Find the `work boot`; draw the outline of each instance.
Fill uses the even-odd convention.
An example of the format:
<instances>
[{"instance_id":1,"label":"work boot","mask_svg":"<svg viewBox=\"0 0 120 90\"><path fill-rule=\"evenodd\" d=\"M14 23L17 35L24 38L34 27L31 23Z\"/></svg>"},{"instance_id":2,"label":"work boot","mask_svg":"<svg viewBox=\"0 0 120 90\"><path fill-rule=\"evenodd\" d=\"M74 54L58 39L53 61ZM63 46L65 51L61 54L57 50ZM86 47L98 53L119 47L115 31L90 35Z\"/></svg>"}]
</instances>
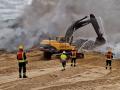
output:
<instances>
[{"instance_id":1,"label":"work boot","mask_svg":"<svg viewBox=\"0 0 120 90\"><path fill-rule=\"evenodd\" d=\"M27 76L25 75L23 75L23 78L27 78Z\"/></svg>"},{"instance_id":2,"label":"work boot","mask_svg":"<svg viewBox=\"0 0 120 90\"><path fill-rule=\"evenodd\" d=\"M76 67L75 63L74 66L75 67Z\"/></svg>"},{"instance_id":3,"label":"work boot","mask_svg":"<svg viewBox=\"0 0 120 90\"><path fill-rule=\"evenodd\" d=\"M60 71L64 71L66 69L64 68Z\"/></svg>"},{"instance_id":4,"label":"work boot","mask_svg":"<svg viewBox=\"0 0 120 90\"><path fill-rule=\"evenodd\" d=\"M110 67L110 71L112 68L113 67Z\"/></svg>"},{"instance_id":5,"label":"work boot","mask_svg":"<svg viewBox=\"0 0 120 90\"><path fill-rule=\"evenodd\" d=\"M23 78L27 78L26 74L24 72L23 77Z\"/></svg>"}]
</instances>

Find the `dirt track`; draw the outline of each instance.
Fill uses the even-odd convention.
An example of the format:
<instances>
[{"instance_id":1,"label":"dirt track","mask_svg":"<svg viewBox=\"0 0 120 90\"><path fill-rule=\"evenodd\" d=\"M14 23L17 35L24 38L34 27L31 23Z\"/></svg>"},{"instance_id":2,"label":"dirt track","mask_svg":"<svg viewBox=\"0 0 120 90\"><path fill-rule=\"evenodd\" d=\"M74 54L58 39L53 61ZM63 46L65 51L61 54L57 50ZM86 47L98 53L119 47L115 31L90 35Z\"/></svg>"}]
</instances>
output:
<instances>
[{"instance_id":1,"label":"dirt track","mask_svg":"<svg viewBox=\"0 0 120 90\"><path fill-rule=\"evenodd\" d=\"M90 53L85 55L85 59L77 60L78 62L76 67L72 67L70 66L70 62L68 62L67 67L68 68L64 71L61 71L61 65L59 61L60 60L55 59L50 61L43 61L41 58L42 53L40 51L36 50L27 54L29 62L27 66L27 70L28 70L27 74L29 78L25 79L19 79L17 69L18 69L17 65L16 56L15 54L1 54L0 57L1 57L0 60L0 90L120 90L120 61L118 60L114 60L113 63L113 67L112 71L108 70L105 70L104 64L105 66L105 60L104 56L98 53Z\"/></svg>"}]
</instances>

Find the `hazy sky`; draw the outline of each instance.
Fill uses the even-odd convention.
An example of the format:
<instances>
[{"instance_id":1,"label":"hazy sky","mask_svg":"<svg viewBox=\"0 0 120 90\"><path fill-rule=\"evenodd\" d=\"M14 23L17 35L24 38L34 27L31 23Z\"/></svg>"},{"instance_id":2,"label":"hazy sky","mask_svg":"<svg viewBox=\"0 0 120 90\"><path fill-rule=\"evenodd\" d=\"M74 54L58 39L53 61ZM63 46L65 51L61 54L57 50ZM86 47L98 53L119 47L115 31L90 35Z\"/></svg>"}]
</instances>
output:
<instances>
[{"instance_id":1,"label":"hazy sky","mask_svg":"<svg viewBox=\"0 0 120 90\"><path fill-rule=\"evenodd\" d=\"M84 17L85 16L89 16L89 14L94 13L97 18L98 21L100 26L100 29L103 33L104 31L104 36L108 38L107 39L108 41L112 41L114 43L119 43L120 41L120 24L119 16L120 18L120 0L99 0L101 1L95 0L33 0L33 2L26 0L0 0L0 19L6 19L15 18L20 15L22 15L21 17L23 21L20 23L22 24L24 28L18 28L17 30L6 28L4 30L0 30L0 33L2 33L1 37L0 35L0 42L2 42L1 40L3 40L3 35L6 39L4 41L5 46L6 44L7 42L8 46L8 49L11 44L11 47L15 45L17 40L21 42L22 41L27 42L25 41L29 42L30 46L34 45L35 42L39 42L39 39L42 32L48 32L54 35L64 35L68 27L74 22L79 19ZM96 38L96 35L92 26L90 25L89 25L82 28L81 28L76 32L75 33L76 38L80 37L89 38ZM9 37L4 35L3 31L5 31L5 34L13 34L13 35ZM0 46L4 46L3 44L4 43L0 43ZM25 5L27 5L27 7L22 7ZM18 34L19 32L20 34L20 35ZM24 35L21 34L25 33L24 34ZM19 40L17 39L20 38Z\"/></svg>"},{"instance_id":2,"label":"hazy sky","mask_svg":"<svg viewBox=\"0 0 120 90\"><path fill-rule=\"evenodd\" d=\"M29 3L30 5L32 0L0 0L0 20L9 19L14 19L19 16L21 15L21 14L24 10L24 6L28 5Z\"/></svg>"}]
</instances>

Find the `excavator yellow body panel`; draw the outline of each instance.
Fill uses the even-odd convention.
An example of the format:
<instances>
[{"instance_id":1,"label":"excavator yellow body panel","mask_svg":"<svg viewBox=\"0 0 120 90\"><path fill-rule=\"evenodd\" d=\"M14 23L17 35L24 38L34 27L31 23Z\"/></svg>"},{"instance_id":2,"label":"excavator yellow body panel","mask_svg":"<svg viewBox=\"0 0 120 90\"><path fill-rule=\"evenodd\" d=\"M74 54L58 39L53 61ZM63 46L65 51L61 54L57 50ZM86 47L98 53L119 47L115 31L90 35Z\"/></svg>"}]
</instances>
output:
<instances>
[{"instance_id":1,"label":"excavator yellow body panel","mask_svg":"<svg viewBox=\"0 0 120 90\"><path fill-rule=\"evenodd\" d=\"M39 44L48 45L49 45L56 48L58 51L63 50L71 50L75 47L73 46L68 43L62 43L55 40L44 40Z\"/></svg>"}]
</instances>

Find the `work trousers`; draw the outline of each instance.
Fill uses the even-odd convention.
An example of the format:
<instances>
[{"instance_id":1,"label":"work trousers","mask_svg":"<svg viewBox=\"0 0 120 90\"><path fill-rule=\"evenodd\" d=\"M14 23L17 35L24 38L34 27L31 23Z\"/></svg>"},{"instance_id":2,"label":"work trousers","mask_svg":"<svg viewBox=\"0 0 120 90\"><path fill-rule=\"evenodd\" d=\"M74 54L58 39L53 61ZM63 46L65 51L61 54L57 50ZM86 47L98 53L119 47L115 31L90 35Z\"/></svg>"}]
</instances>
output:
<instances>
[{"instance_id":1,"label":"work trousers","mask_svg":"<svg viewBox=\"0 0 120 90\"><path fill-rule=\"evenodd\" d=\"M74 64L72 63L76 64L76 58L72 58L71 60L71 64Z\"/></svg>"},{"instance_id":2,"label":"work trousers","mask_svg":"<svg viewBox=\"0 0 120 90\"><path fill-rule=\"evenodd\" d=\"M107 65L111 66L112 64L112 60L106 60L106 66L109 66Z\"/></svg>"},{"instance_id":3,"label":"work trousers","mask_svg":"<svg viewBox=\"0 0 120 90\"><path fill-rule=\"evenodd\" d=\"M23 62L19 63L19 74L23 73L21 72L26 73L26 62Z\"/></svg>"},{"instance_id":4,"label":"work trousers","mask_svg":"<svg viewBox=\"0 0 120 90\"><path fill-rule=\"evenodd\" d=\"M66 67L66 60L62 60L62 66L65 67Z\"/></svg>"}]
</instances>

